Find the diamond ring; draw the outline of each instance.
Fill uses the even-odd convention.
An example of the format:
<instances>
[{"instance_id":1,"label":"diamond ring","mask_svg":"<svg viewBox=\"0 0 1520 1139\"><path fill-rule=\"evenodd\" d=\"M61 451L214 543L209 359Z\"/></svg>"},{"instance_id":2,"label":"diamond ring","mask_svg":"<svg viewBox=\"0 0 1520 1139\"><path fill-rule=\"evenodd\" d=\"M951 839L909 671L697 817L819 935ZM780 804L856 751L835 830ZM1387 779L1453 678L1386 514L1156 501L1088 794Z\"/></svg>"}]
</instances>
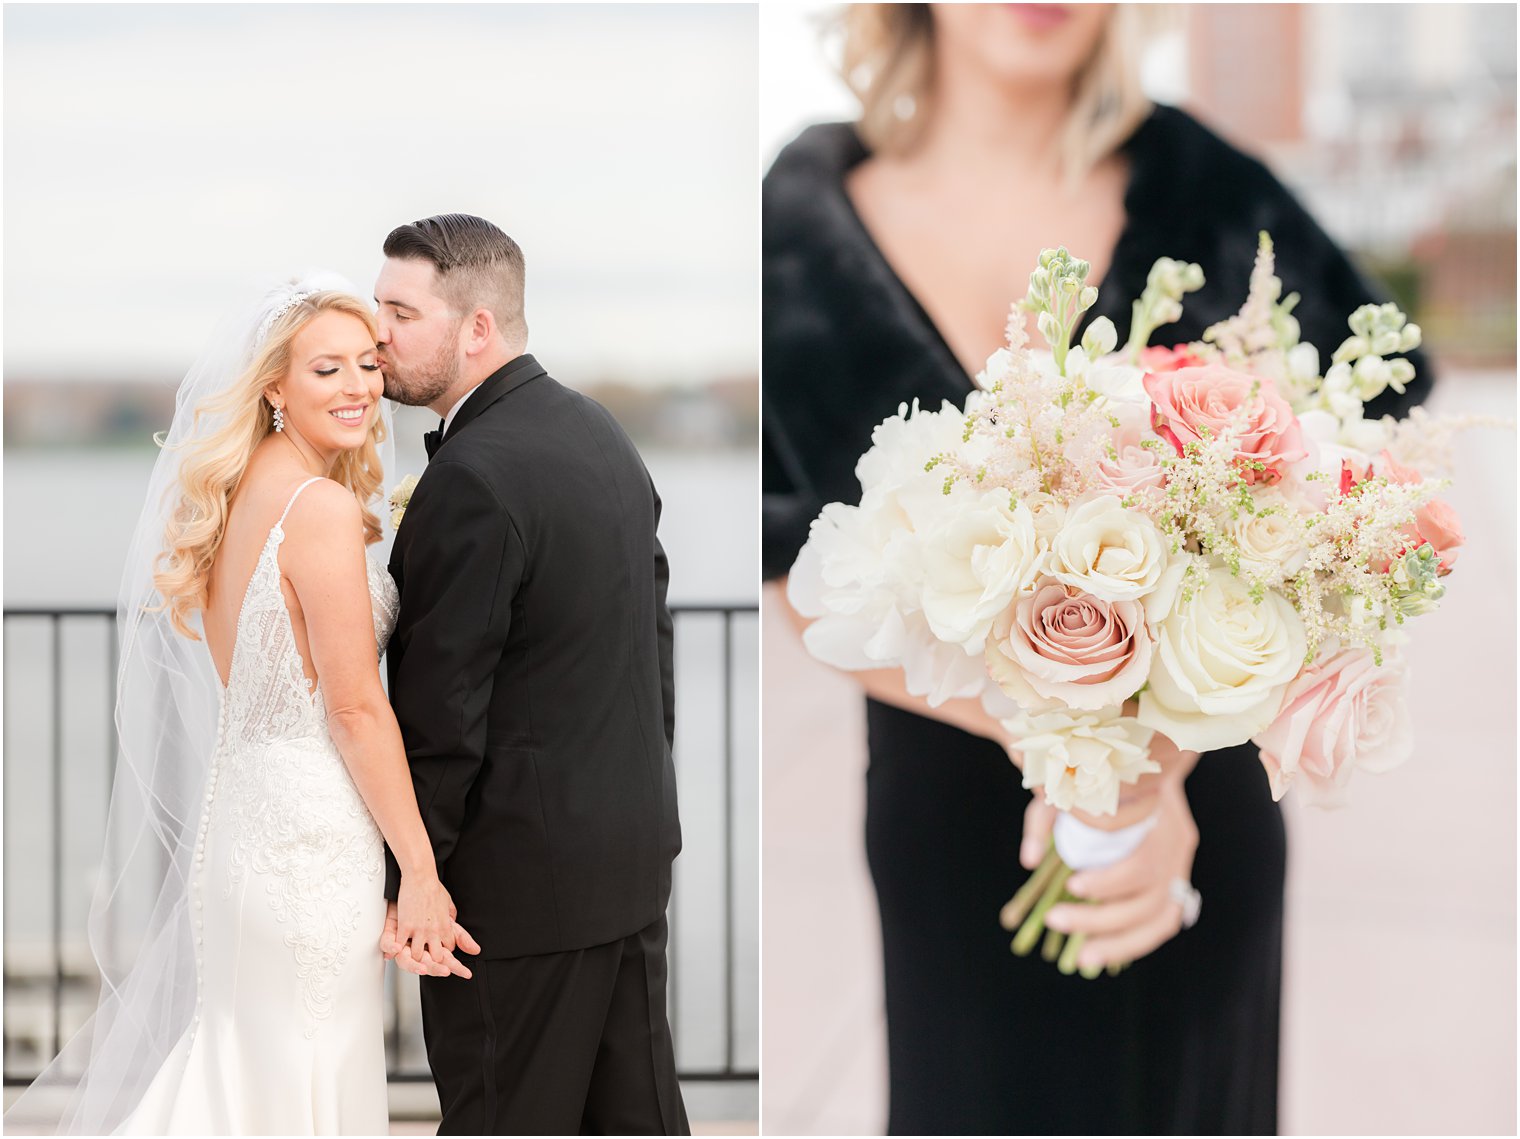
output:
<instances>
[{"instance_id":1,"label":"diamond ring","mask_svg":"<svg viewBox=\"0 0 1520 1139\"><path fill-rule=\"evenodd\" d=\"M1180 905L1182 912L1182 929L1189 929L1195 925L1199 917L1202 900L1201 893L1186 880L1180 877L1174 877L1169 884L1169 896Z\"/></svg>"}]
</instances>

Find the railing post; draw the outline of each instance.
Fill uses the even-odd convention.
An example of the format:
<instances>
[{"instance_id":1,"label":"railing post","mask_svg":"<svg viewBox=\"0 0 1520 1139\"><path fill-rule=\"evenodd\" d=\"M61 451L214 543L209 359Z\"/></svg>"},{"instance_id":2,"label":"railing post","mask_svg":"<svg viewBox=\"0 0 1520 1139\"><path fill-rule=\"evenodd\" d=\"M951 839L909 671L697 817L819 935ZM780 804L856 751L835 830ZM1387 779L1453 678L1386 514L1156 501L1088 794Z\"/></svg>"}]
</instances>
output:
<instances>
[{"instance_id":1,"label":"railing post","mask_svg":"<svg viewBox=\"0 0 1520 1139\"><path fill-rule=\"evenodd\" d=\"M733 690L732 633L733 611L726 611L722 614L723 628L723 677L724 826L723 832L725 989L724 1022L724 1073L731 1074L734 1068L735 957L734 946L734 862L733 805L734 791Z\"/></svg>"},{"instance_id":2,"label":"railing post","mask_svg":"<svg viewBox=\"0 0 1520 1139\"><path fill-rule=\"evenodd\" d=\"M58 1056L62 1046L62 1005L65 980L63 962L62 876L63 853L63 804L62 800L63 726L62 615L55 614L52 618L53 688L53 759L51 772L52 844L52 943L54 961L53 1024L53 1055Z\"/></svg>"}]
</instances>

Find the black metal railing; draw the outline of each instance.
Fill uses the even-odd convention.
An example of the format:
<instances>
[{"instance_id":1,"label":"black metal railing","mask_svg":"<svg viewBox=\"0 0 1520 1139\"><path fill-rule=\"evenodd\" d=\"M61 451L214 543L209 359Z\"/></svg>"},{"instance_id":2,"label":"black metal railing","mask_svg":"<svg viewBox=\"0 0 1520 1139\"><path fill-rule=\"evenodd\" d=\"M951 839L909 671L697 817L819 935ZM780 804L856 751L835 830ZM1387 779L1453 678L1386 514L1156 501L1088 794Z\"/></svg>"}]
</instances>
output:
<instances>
[{"instance_id":1,"label":"black metal railing","mask_svg":"<svg viewBox=\"0 0 1520 1139\"><path fill-rule=\"evenodd\" d=\"M64 914L85 912L93 885L86 876L65 874L71 843L88 842L92 820L69 806L92 797L102 811L114 776L117 752L114 717L117 637L115 610L102 607L8 607L3 615L5 763L3 792L7 821L44 813L49 824L45 850L6 850L5 1086L26 1085L66 1041L65 999L92 1010L99 981L81 933L70 942ZM676 757L686 838L670 909L669 1010L682 1080L749 1081L757 1080L758 1020L740 1024L737 969L740 929L734 896L739 888L740 859L736 844L736 809L757 834L758 786L739 786L735 756L743 750L746 763L758 762L752 731L747 749L738 747L740 716L758 717L758 606L752 603L674 606L678 716L684 690L698 684L717 687L717 749L700 739L684 749L678 720ZM430 1081L422 1046L415 978L387 965L387 1072L392 1082ZM718 1016L719 1047L682 1049L683 1029L710 1028L682 1006L683 940L678 933L721 942L721 998L691 1003L704 1017ZM697 904L688 915L682 904L683 876L717 865L722 897L715 915ZM104 715L97 739L86 745L66 747L66 736L82 722L71 707L86 690L99 686ZM25 789L13 787L22 758L11 751L17 733L46 730L46 779L30 768ZM688 824L712 808L710 792L703 802L688 802L689 785L708 789L713 750L722 756L716 779L718 829ZM47 1008L46 1033L13 1031L13 1004L24 1001ZM34 951L16 961L14 930L48 929L44 961ZM46 686L46 698L12 700L13 677L33 686ZM23 625L37 627L23 659L13 651L13 630ZM13 1054L24 1038L29 1041L30 1071L13 1071ZM758 851L748 861L744 884L758 897ZM95 644L72 653L65 634L93 636ZM743 995L758 998L757 979L746 976ZM92 671L83 684L71 686L70 678L87 665ZM737 638L744 637L748 656L736 657ZM26 899L12 888L26 875ZM37 912L46 898L47 918ZM759 932L753 920L744 932Z\"/></svg>"}]
</instances>

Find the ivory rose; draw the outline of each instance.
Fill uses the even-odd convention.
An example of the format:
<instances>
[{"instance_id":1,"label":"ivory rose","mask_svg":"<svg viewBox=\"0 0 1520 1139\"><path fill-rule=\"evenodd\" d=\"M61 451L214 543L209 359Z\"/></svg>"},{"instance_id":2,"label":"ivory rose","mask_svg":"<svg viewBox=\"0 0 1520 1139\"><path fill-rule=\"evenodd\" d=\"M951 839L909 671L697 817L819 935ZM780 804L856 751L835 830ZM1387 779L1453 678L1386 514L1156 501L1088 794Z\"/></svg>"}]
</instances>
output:
<instances>
[{"instance_id":1,"label":"ivory rose","mask_svg":"<svg viewBox=\"0 0 1520 1139\"><path fill-rule=\"evenodd\" d=\"M1270 488L1255 492L1254 503L1258 510L1253 514L1242 510L1223 524L1226 534L1235 542L1241 573L1270 582L1281 582L1293 578L1304 565L1309 553L1308 537L1294 503L1286 496Z\"/></svg>"},{"instance_id":2,"label":"ivory rose","mask_svg":"<svg viewBox=\"0 0 1520 1139\"><path fill-rule=\"evenodd\" d=\"M1312 802L1324 806L1340 805L1345 799L1345 787L1355 769L1384 772L1404 762L1412 754L1413 742L1405 699L1405 665L1400 657L1389 655L1379 667L1368 648L1351 648L1325 652L1287 687L1282 709L1269 727L1254 738L1269 776L1274 799L1280 799L1296 781L1306 786Z\"/></svg>"},{"instance_id":3,"label":"ivory rose","mask_svg":"<svg viewBox=\"0 0 1520 1139\"><path fill-rule=\"evenodd\" d=\"M1201 440L1204 428L1215 438L1232 427L1235 416L1243 411L1245 420L1236 442L1242 480L1248 483L1280 481L1287 466L1307 457L1301 430L1289 404L1279 395L1271 378L1241 373L1219 364L1208 364L1146 375L1143 383L1154 405L1154 429L1182 455L1186 444ZM1258 471L1246 463L1263 463L1266 469Z\"/></svg>"},{"instance_id":4,"label":"ivory rose","mask_svg":"<svg viewBox=\"0 0 1520 1139\"><path fill-rule=\"evenodd\" d=\"M1022 598L997 618L985 651L989 674L1004 692L1027 708L1057 706L1094 711L1121 704L1145 685L1153 649L1142 604L1137 601L1108 602L1049 579L1043 580L1032 595Z\"/></svg>"},{"instance_id":5,"label":"ivory rose","mask_svg":"<svg viewBox=\"0 0 1520 1139\"><path fill-rule=\"evenodd\" d=\"M1088 594L1111 601L1134 600L1148 595L1162 583L1169 560L1167 540L1149 517L1142 513L1124 508L1118 496L1101 494L1068 510L1062 525L1051 544L1048 565L1051 576Z\"/></svg>"},{"instance_id":6,"label":"ivory rose","mask_svg":"<svg viewBox=\"0 0 1520 1139\"><path fill-rule=\"evenodd\" d=\"M1283 596L1269 589L1260 604L1251 599L1248 583L1222 567L1212 567L1204 584L1176 603L1170 615L1156 626L1156 651L1147 689L1141 694L1138 720L1169 737L1182 749L1201 751L1240 744L1267 726L1280 708L1285 687L1298 673L1306 653L1306 636L1299 614Z\"/></svg>"}]
</instances>

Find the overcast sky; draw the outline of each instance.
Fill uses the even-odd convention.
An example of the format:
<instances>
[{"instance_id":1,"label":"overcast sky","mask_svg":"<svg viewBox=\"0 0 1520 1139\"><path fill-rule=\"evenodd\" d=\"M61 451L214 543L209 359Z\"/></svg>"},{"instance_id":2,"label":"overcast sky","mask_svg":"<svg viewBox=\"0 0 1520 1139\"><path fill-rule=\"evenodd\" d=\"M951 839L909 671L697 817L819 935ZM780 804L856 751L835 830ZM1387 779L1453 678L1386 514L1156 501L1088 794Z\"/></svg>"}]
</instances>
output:
<instances>
[{"instance_id":1,"label":"overcast sky","mask_svg":"<svg viewBox=\"0 0 1520 1139\"><path fill-rule=\"evenodd\" d=\"M757 20L749 5L194 5L7 5L4 17L5 368L8 379L178 377L224 312L246 303L261 281L312 266L337 269L368 293L390 228L429 214L458 211L485 215L515 237L527 254L530 348L564 378L683 384L756 371L758 334Z\"/></svg>"}]
</instances>

